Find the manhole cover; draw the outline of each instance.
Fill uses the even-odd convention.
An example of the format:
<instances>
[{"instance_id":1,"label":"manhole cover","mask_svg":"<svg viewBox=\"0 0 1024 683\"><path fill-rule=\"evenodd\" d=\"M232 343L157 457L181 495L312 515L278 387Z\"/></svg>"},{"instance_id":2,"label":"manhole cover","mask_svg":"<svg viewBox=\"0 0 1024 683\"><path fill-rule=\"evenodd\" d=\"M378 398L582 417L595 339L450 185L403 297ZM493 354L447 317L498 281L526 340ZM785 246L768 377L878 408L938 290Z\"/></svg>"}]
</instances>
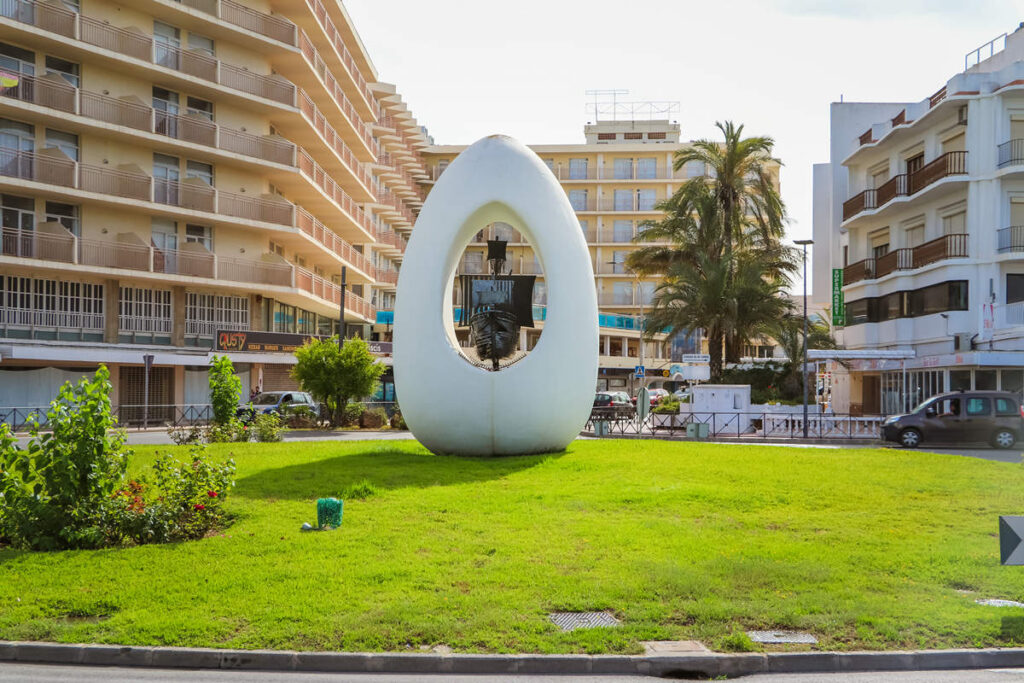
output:
<instances>
[{"instance_id":1,"label":"manhole cover","mask_svg":"<svg viewBox=\"0 0 1024 683\"><path fill-rule=\"evenodd\" d=\"M748 631L747 634L751 640L758 643L773 644L817 644L816 638L810 633L791 631Z\"/></svg>"},{"instance_id":2,"label":"manhole cover","mask_svg":"<svg viewBox=\"0 0 1024 683\"><path fill-rule=\"evenodd\" d=\"M997 607L1024 607L1024 603L1009 600L997 599L981 599L974 601L978 604L981 605Z\"/></svg>"},{"instance_id":3,"label":"manhole cover","mask_svg":"<svg viewBox=\"0 0 1024 683\"><path fill-rule=\"evenodd\" d=\"M564 631L604 627L617 627L620 623L611 613L604 611L598 612L557 612L549 614L549 618L553 623Z\"/></svg>"}]
</instances>

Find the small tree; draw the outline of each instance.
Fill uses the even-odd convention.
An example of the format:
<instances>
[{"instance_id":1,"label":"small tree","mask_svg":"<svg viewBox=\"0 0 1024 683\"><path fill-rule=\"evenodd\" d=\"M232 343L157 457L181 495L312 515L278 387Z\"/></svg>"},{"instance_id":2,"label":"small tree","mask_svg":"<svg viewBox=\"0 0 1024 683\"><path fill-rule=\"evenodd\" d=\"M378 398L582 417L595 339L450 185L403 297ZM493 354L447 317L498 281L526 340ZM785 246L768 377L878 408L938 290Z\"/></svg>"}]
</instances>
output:
<instances>
[{"instance_id":1,"label":"small tree","mask_svg":"<svg viewBox=\"0 0 1024 683\"><path fill-rule=\"evenodd\" d=\"M228 356L214 356L210 360L209 383L214 422L219 425L227 425L234 419L241 396L241 381L234 371L233 364Z\"/></svg>"},{"instance_id":2,"label":"small tree","mask_svg":"<svg viewBox=\"0 0 1024 683\"><path fill-rule=\"evenodd\" d=\"M373 357L365 341L359 338L346 340L340 350L337 337L322 340L311 339L295 352L297 363L292 370L293 377L300 383L303 390L308 392L327 407L331 425L336 427L342 425L346 403L351 399L370 395L386 367Z\"/></svg>"}]
</instances>

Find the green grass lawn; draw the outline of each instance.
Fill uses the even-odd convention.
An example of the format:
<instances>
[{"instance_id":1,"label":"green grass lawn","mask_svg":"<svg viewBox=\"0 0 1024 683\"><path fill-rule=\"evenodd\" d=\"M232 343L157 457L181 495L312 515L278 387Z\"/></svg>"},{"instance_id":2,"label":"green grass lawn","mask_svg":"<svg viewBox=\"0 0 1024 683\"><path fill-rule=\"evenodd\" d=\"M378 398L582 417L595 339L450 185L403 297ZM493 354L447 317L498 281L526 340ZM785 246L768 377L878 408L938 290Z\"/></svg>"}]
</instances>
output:
<instances>
[{"instance_id":1,"label":"green grass lawn","mask_svg":"<svg viewBox=\"0 0 1024 683\"><path fill-rule=\"evenodd\" d=\"M435 458L414 442L293 443L214 446L211 454L238 460L238 485L226 504L236 521L221 535L185 544L57 553L0 552L0 639L219 647L402 651L441 644L470 652L640 652L639 640L694 638L720 650L738 646L734 632L754 628L811 630L826 649L1008 646L1024 642L1024 610L978 606L975 598L1024 599L1024 568L998 566L998 514L1024 514L1024 469L1020 466L952 456L890 450L830 450L629 440L576 441L563 454L497 459ZM335 532L301 533L302 522L315 523L315 498L339 493L366 479L378 494L345 503L343 528ZM548 611L610 609L624 622L621 628L562 633L546 620ZM150 461L157 448L138 448L137 465Z\"/></svg>"}]
</instances>

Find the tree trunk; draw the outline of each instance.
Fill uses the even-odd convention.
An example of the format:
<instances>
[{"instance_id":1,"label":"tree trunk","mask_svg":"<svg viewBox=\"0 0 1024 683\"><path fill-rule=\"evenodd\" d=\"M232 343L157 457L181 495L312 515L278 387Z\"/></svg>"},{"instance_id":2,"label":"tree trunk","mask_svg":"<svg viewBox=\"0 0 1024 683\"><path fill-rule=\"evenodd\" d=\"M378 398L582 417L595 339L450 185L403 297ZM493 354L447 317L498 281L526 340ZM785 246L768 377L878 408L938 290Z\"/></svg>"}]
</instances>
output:
<instances>
[{"instance_id":1,"label":"tree trunk","mask_svg":"<svg viewBox=\"0 0 1024 683\"><path fill-rule=\"evenodd\" d=\"M734 334L729 334L725 340L725 361L728 363L739 363L741 358L740 351L740 345L738 335Z\"/></svg>"},{"instance_id":2,"label":"tree trunk","mask_svg":"<svg viewBox=\"0 0 1024 683\"><path fill-rule=\"evenodd\" d=\"M709 364L710 374L710 381L713 383L720 382L723 368L722 356L723 348L723 336L720 330L716 328L711 328L708 332Z\"/></svg>"}]
</instances>

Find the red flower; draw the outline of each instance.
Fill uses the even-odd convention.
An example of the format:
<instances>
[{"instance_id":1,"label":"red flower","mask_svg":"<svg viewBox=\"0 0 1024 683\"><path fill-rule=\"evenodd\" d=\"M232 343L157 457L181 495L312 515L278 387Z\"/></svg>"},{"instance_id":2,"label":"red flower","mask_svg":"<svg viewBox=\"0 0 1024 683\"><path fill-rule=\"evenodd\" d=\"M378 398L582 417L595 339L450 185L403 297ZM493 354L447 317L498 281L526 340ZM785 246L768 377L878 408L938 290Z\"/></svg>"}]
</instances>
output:
<instances>
[{"instance_id":1,"label":"red flower","mask_svg":"<svg viewBox=\"0 0 1024 683\"><path fill-rule=\"evenodd\" d=\"M219 495L218 494L216 491L210 490L212 491L208 491L208 496L211 498L215 498Z\"/></svg>"},{"instance_id":2,"label":"red flower","mask_svg":"<svg viewBox=\"0 0 1024 683\"><path fill-rule=\"evenodd\" d=\"M194 507L195 510L203 510L205 509L205 505L200 504L196 504Z\"/></svg>"}]
</instances>

